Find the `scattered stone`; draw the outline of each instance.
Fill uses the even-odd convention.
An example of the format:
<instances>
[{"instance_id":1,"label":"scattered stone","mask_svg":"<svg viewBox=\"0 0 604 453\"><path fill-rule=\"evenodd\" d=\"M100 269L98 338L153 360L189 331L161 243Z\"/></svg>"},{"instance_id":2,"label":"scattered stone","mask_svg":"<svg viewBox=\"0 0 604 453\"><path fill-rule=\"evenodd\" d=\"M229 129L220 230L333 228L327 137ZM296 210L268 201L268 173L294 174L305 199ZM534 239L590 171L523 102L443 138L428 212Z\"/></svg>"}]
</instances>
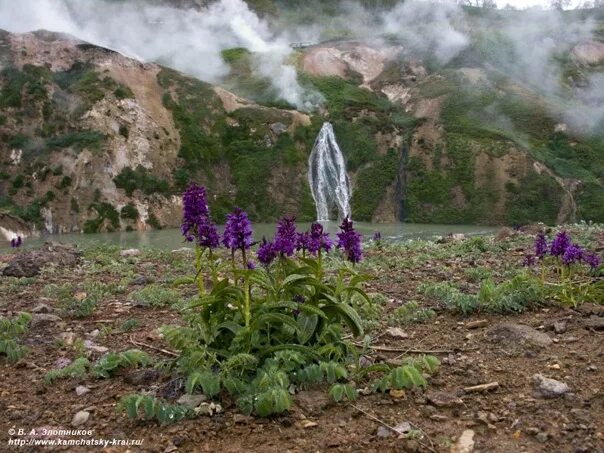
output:
<instances>
[{"instance_id":1,"label":"scattered stone","mask_svg":"<svg viewBox=\"0 0 604 453\"><path fill-rule=\"evenodd\" d=\"M77 337L75 333L73 332L64 332L59 335L60 338L66 346L70 346L74 344Z\"/></svg>"},{"instance_id":2,"label":"scattered stone","mask_svg":"<svg viewBox=\"0 0 604 453\"><path fill-rule=\"evenodd\" d=\"M390 396L394 398L400 399L405 398L406 394L405 390L403 390L391 389L389 392Z\"/></svg>"},{"instance_id":3,"label":"scattered stone","mask_svg":"<svg viewBox=\"0 0 604 453\"><path fill-rule=\"evenodd\" d=\"M393 427L395 431L399 434L405 434L413 430L410 423L405 421L405 422L398 423L398 424Z\"/></svg>"},{"instance_id":4,"label":"scattered stone","mask_svg":"<svg viewBox=\"0 0 604 453\"><path fill-rule=\"evenodd\" d=\"M604 305L602 305L591 303L584 303L579 305L575 310L581 313L585 316L594 315L604 317Z\"/></svg>"},{"instance_id":5,"label":"scattered stone","mask_svg":"<svg viewBox=\"0 0 604 453\"><path fill-rule=\"evenodd\" d=\"M318 426L318 423L314 422L310 420L304 420L300 422L302 423L301 424L304 429L312 428Z\"/></svg>"},{"instance_id":6,"label":"scattered stone","mask_svg":"<svg viewBox=\"0 0 604 453\"><path fill-rule=\"evenodd\" d=\"M393 434L392 430L384 426L379 426L377 432L377 436L380 437L384 438L392 436Z\"/></svg>"},{"instance_id":7,"label":"scattered stone","mask_svg":"<svg viewBox=\"0 0 604 453\"><path fill-rule=\"evenodd\" d=\"M60 357L56 359L54 363L55 364L55 368L60 369L64 368L73 362L72 361L72 360L66 357Z\"/></svg>"},{"instance_id":8,"label":"scattered stone","mask_svg":"<svg viewBox=\"0 0 604 453\"><path fill-rule=\"evenodd\" d=\"M183 394L177 401L178 404L185 406L191 409L194 409L199 406L203 403L207 401L207 397L202 394Z\"/></svg>"},{"instance_id":9,"label":"scattered stone","mask_svg":"<svg viewBox=\"0 0 604 453\"><path fill-rule=\"evenodd\" d=\"M98 337L100 335L100 331L99 329L95 329L87 334L89 337L94 338Z\"/></svg>"},{"instance_id":10,"label":"scattered stone","mask_svg":"<svg viewBox=\"0 0 604 453\"><path fill-rule=\"evenodd\" d=\"M449 420L449 417L445 415L439 414L435 414L430 416L430 419L434 421L443 422Z\"/></svg>"},{"instance_id":11,"label":"scattered stone","mask_svg":"<svg viewBox=\"0 0 604 453\"><path fill-rule=\"evenodd\" d=\"M281 122L277 122L270 125L270 127L273 133L277 135L280 135L287 132L287 126Z\"/></svg>"},{"instance_id":12,"label":"scattered stone","mask_svg":"<svg viewBox=\"0 0 604 453\"><path fill-rule=\"evenodd\" d=\"M43 303L41 303L34 307L31 311L31 313L52 313L55 309Z\"/></svg>"},{"instance_id":13,"label":"scattered stone","mask_svg":"<svg viewBox=\"0 0 604 453\"><path fill-rule=\"evenodd\" d=\"M557 334L562 334L566 332L567 330L567 322L565 321L556 321L553 325L554 332Z\"/></svg>"},{"instance_id":14,"label":"scattered stone","mask_svg":"<svg viewBox=\"0 0 604 453\"><path fill-rule=\"evenodd\" d=\"M509 238L516 236L518 233L512 229L508 227L502 227L498 232L495 237L496 242L497 241L502 241Z\"/></svg>"},{"instance_id":15,"label":"scattered stone","mask_svg":"<svg viewBox=\"0 0 604 453\"><path fill-rule=\"evenodd\" d=\"M146 369L134 370L124 376L124 381L129 384L137 386L147 386L157 381L160 377L160 373L157 369L153 368Z\"/></svg>"},{"instance_id":16,"label":"scattered stone","mask_svg":"<svg viewBox=\"0 0 604 453\"><path fill-rule=\"evenodd\" d=\"M585 328L594 330L599 331L603 331L604 329L604 317L599 316L595 315L592 315L587 319L583 321L583 324Z\"/></svg>"},{"instance_id":17,"label":"scattered stone","mask_svg":"<svg viewBox=\"0 0 604 453\"><path fill-rule=\"evenodd\" d=\"M317 415L330 404L330 400L327 394L324 392L315 390L300 391L294 398L298 406L308 415Z\"/></svg>"},{"instance_id":18,"label":"scattered stone","mask_svg":"<svg viewBox=\"0 0 604 453\"><path fill-rule=\"evenodd\" d=\"M78 411L74 416L71 423L73 427L77 427L82 425L86 423L90 417L90 413L86 411Z\"/></svg>"},{"instance_id":19,"label":"scattered stone","mask_svg":"<svg viewBox=\"0 0 604 453\"><path fill-rule=\"evenodd\" d=\"M120 251L120 256L123 257L134 257L139 256L141 252L140 251L139 249L126 249Z\"/></svg>"},{"instance_id":20,"label":"scattered stone","mask_svg":"<svg viewBox=\"0 0 604 453\"><path fill-rule=\"evenodd\" d=\"M63 321L59 316L47 313L37 313L32 315L31 326L32 328L40 326L59 322Z\"/></svg>"},{"instance_id":21,"label":"scattered stone","mask_svg":"<svg viewBox=\"0 0 604 453\"><path fill-rule=\"evenodd\" d=\"M77 395L77 396L81 396L91 391L90 388L87 387L82 385L80 385L75 388L75 391Z\"/></svg>"},{"instance_id":22,"label":"scattered stone","mask_svg":"<svg viewBox=\"0 0 604 453\"><path fill-rule=\"evenodd\" d=\"M151 283L151 280L145 276L141 275L133 279L130 283L130 285L135 286L143 286L148 284Z\"/></svg>"},{"instance_id":23,"label":"scattered stone","mask_svg":"<svg viewBox=\"0 0 604 453\"><path fill-rule=\"evenodd\" d=\"M426 393L426 397L429 402L435 406L440 407L453 407L463 405L463 400L462 400L454 394L452 393L436 391L429 391Z\"/></svg>"},{"instance_id":24,"label":"scattered stone","mask_svg":"<svg viewBox=\"0 0 604 453\"><path fill-rule=\"evenodd\" d=\"M536 438L539 442L543 443L547 442L548 438L548 434L543 432L539 432L536 436Z\"/></svg>"},{"instance_id":25,"label":"scattered stone","mask_svg":"<svg viewBox=\"0 0 604 453\"><path fill-rule=\"evenodd\" d=\"M505 323L493 327L486 332L486 336L492 341L514 345L521 343L539 347L546 347L552 345L552 340L548 335L533 328L527 325L512 323Z\"/></svg>"},{"instance_id":26,"label":"scattered stone","mask_svg":"<svg viewBox=\"0 0 604 453\"><path fill-rule=\"evenodd\" d=\"M547 398L555 398L563 395L571 391L568 385L562 382L558 381L554 379L548 378L540 374L535 374L532 379L536 389L542 397Z\"/></svg>"},{"instance_id":27,"label":"scattered stone","mask_svg":"<svg viewBox=\"0 0 604 453\"><path fill-rule=\"evenodd\" d=\"M211 417L216 413L221 413L223 410L221 405L213 402L208 403L204 402L198 406L194 408L195 415L206 415Z\"/></svg>"},{"instance_id":28,"label":"scattered stone","mask_svg":"<svg viewBox=\"0 0 604 453\"><path fill-rule=\"evenodd\" d=\"M11 260L8 265L2 272L4 276L21 277L33 277L39 274L42 267L50 264L61 267L72 266L76 264L80 259L81 253L75 250L72 246L50 243L46 243L37 250L26 251L16 254Z\"/></svg>"},{"instance_id":29,"label":"scattered stone","mask_svg":"<svg viewBox=\"0 0 604 453\"><path fill-rule=\"evenodd\" d=\"M386 330L386 333L390 336L394 338L404 339L409 338L409 335L402 330L401 328L395 327L391 327Z\"/></svg>"},{"instance_id":30,"label":"scattered stone","mask_svg":"<svg viewBox=\"0 0 604 453\"><path fill-rule=\"evenodd\" d=\"M84 345L86 349L101 353L103 353L108 352L109 348L102 346L96 344L90 340L84 340Z\"/></svg>"},{"instance_id":31,"label":"scattered stone","mask_svg":"<svg viewBox=\"0 0 604 453\"><path fill-rule=\"evenodd\" d=\"M470 329L468 330L475 329L485 327L489 324L488 320L475 320L477 321L473 321L469 322L465 325L466 329Z\"/></svg>"},{"instance_id":32,"label":"scattered stone","mask_svg":"<svg viewBox=\"0 0 604 453\"><path fill-rule=\"evenodd\" d=\"M455 444L451 448L451 453L469 453L473 452L475 443L474 438L475 432L469 429L463 431L461 435Z\"/></svg>"},{"instance_id":33,"label":"scattered stone","mask_svg":"<svg viewBox=\"0 0 604 453\"><path fill-rule=\"evenodd\" d=\"M254 417L250 416L248 416L241 414L237 413L233 416L233 420L235 424L246 424L254 421Z\"/></svg>"}]
</instances>

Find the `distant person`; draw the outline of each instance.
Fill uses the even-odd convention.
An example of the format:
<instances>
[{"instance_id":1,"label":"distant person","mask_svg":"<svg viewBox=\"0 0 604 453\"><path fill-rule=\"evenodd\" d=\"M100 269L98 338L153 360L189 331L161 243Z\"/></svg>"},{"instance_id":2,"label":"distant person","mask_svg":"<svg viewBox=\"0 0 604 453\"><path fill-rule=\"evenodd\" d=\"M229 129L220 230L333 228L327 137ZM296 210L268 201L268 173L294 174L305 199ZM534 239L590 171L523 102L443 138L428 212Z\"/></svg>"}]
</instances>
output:
<instances>
[{"instance_id":1,"label":"distant person","mask_svg":"<svg viewBox=\"0 0 604 453\"><path fill-rule=\"evenodd\" d=\"M17 248L21 246L22 244L22 240L21 236L18 236L16 242L16 246Z\"/></svg>"},{"instance_id":2,"label":"distant person","mask_svg":"<svg viewBox=\"0 0 604 453\"><path fill-rule=\"evenodd\" d=\"M12 238L10 242L12 248L16 248L17 247L16 242L17 244L17 240L14 238Z\"/></svg>"}]
</instances>

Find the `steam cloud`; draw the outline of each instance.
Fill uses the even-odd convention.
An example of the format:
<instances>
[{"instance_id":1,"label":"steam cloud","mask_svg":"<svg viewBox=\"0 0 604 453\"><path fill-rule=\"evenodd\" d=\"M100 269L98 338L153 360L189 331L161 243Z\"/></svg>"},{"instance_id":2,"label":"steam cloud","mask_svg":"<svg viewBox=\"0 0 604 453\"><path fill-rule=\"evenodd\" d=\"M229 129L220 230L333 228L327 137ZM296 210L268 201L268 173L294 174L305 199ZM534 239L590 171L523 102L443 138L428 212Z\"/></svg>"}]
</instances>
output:
<instances>
[{"instance_id":1,"label":"steam cloud","mask_svg":"<svg viewBox=\"0 0 604 453\"><path fill-rule=\"evenodd\" d=\"M450 62L475 41L477 33L497 42L499 51L492 53L490 49L481 49L481 65L495 69L533 90L554 99L552 113L577 128L592 130L604 120L603 96L604 76L599 74L587 76L583 85L570 94L563 86L564 68L560 60L575 44L593 39L594 22L590 20L568 21L561 11L530 10L519 12L514 20L500 21L488 28L478 29L480 22L467 15L454 1L407 0L386 11L364 9L358 2L334 4L338 11L335 16L323 17L316 12L323 4L308 0L298 6L298 16L290 14L286 19L279 18L269 23L250 10L243 0L220 0L201 10L186 10L152 4L147 0L118 1L112 0L51 0L0 0L0 27L15 32L43 29L68 33L87 41L116 50L126 55L147 61L156 61L212 83L219 83L229 70L219 54L222 50L235 47L245 47L256 54L258 62L253 69L271 80L281 98L303 110L310 110L317 100L316 93L308 93L299 85L295 68L287 63L291 52L290 43L298 41L318 41L331 35L339 36L344 29L350 37L380 39L388 35L398 38L408 52L444 64ZM502 124L510 123L508 118L500 118Z\"/></svg>"}]
</instances>

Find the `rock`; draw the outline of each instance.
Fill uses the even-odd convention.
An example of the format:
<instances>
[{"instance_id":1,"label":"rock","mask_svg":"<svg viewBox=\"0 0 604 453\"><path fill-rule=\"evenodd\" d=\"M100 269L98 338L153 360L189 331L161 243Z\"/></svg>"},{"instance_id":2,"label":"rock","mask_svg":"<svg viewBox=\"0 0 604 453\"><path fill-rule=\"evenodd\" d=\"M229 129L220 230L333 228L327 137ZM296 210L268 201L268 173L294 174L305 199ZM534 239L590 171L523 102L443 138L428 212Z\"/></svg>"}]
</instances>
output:
<instances>
[{"instance_id":1,"label":"rock","mask_svg":"<svg viewBox=\"0 0 604 453\"><path fill-rule=\"evenodd\" d=\"M600 305L591 303L583 303L578 306L575 310L581 313L586 316L594 315L604 317L604 305Z\"/></svg>"},{"instance_id":2,"label":"rock","mask_svg":"<svg viewBox=\"0 0 604 453\"><path fill-rule=\"evenodd\" d=\"M15 277L32 277L38 275L42 267L46 265L52 265L62 267L74 266L80 259L81 253L71 246L46 242L40 249L21 252L15 255L3 271L3 275Z\"/></svg>"},{"instance_id":3,"label":"rock","mask_svg":"<svg viewBox=\"0 0 604 453\"><path fill-rule=\"evenodd\" d=\"M130 283L130 285L135 286L143 286L148 284L152 282L152 280L151 280L145 276L141 275L133 279Z\"/></svg>"},{"instance_id":4,"label":"rock","mask_svg":"<svg viewBox=\"0 0 604 453\"><path fill-rule=\"evenodd\" d=\"M140 255L141 253L139 249L126 249L120 251L120 256L123 257L135 257Z\"/></svg>"},{"instance_id":5,"label":"rock","mask_svg":"<svg viewBox=\"0 0 604 453\"><path fill-rule=\"evenodd\" d=\"M54 363L55 368L60 369L64 368L73 362L72 361L72 360L66 357L60 357L56 359Z\"/></svg>"},{"instance_id":6,"label":"rock","mask_svg":"<svg viewBox=\"0 0 604 453\"><path fill-rule=\"evenodd\" d=\"M294 399L298 406L307 414L314 415L318 414L330 404L330 400L327 394L324 392L316 390L300 391L294 398Z\"/></svg>"},{"instance_id":7,"label":"rock","mask_svg":"<svg viewBox=\"0 0 604 453\"><path fill-rule=\"evenodd\" d=\"M562 334L566 332L567 328L567 322L565 321L555 321L553 325L554 332L557 334Z\"/></svg>"},{"instance_id":8,"label":"rock","mask_svg":"<svg viewBox=\"0 0 604 453\"><path fill-rule=\"evenodd\" d=\"M270 125L270 127L273 133L277 135L280 135L287 132L287 126L281 122L277 122Z\"/></svg>"},{"instance_id":9,"label":"rock","mask_svg":"<svg viewBox=\"0 0 604 453\"><path fill-rule=\"evenodd\" d=\"M536 436L536 438L539 442L543 443L547 442L548 438L548 434L544 432L539 432Z\"/></svg>"},{"instance_id":10,"label":"rock","mask_svg":"<svg viewBox=\"0 0 604 453\"><path fill-rule=\"evenodd\" d=\"M191 409L194 409L199 406L203 403L207 401L207 397L202 394L184 394L177 400L177 404L185 406Z\"/></svg>"},{"instance_id":11,"label":"rock","mask_svg":"<svg viewBox=\"0 0 604 453\"><path fill-rule=\"evenodd\" d=\"M318 426L318 423L314 422L310 420L302 420L301 423L302 427L305 429L316 427Z\"/></svg>"},{"instance_id":12,"label":"rock","mask_svg":"<svg viewBox=\"0 0 604 453\"><path fill-rule=\"evenodd\" d=\"M71 346L74 344L77 337L75 333L73 332L64 332L59 335L59 337L63 342L66 346Z\"/></svg>"},{"instance_id":13,"label":"rock","mask_svg":"<svg viewBox=\"0 0 604 453\"><path fill-rule=\"evenodd\" d=\"M124 381L131 385L140 386L147 386L155 382L160 378L160 374L158 370L153 368L146 369L134 370L130 372L124 376Z\"/></svg>"},{"instance_id":14,"label":"rock","mask_svg":"<svg viewBox=\"0 0 604 453\"><path fill-rule=\"evenodd\" d=\"M200 405L194 408L195 415L204 415L211 416L215 413L221 413L223 409L221 405L213 402L208 403L203 401Z\"/></svg>"},{"instance_id":15,"label":"rock","mask_svg":"<svg viewBox=\"0 0 604 453\"><path fill-rule=\"evenodd\" d=\"M498 232L495 237L496 242L497 241L502 241L509 238L516 236L518 233L512 229L508 227L502 227Z\"/></svg>"},{"instance_id":16,"label":"rock","mask_svg":"<svg viewBox=\"0 0 604 453\"><path fill-rule=\"evenodd\" d=\"M377 430L377 436L380 437L384 438L387 437L391 437L393 434L392 430L384 426L379 426Z\"/></svg>"},{"instance_id":17,"label":"rock","mask_svg":"<svg viewBox=\"0 0 604 453\"><path fill-rule=\"evenodd\" d=\"M81 426L87 422L90 416L90 413L86 411L78 411L74 416L71 423L72 426L75 427Z\"/></svg>"},{"instance_id":18,"label":"rock","mask_svg":"<svg viewBox=\"0 0 604 453\"><path fill-rule=\"evenodd\" d=\"M101 353L105 353L109 350L107 347L101 346L96 344L90 340L84 340L84 345L86 349Z\"/></svg>"},{"instance_id":19,"label":"rock","mask_svg":"<svg viewBox=\"0 0 604 453\"><path fill-rule=\"evenodd\" d=\"M431 390L426 393L426 397L429 402L435 406L440 407L453 407L463 405L463 400L462 400L454 394L452 393L436 391Z\"/></svg>"},{"instance_id":20,"label":"rock","mask_svg":"<svg viewBox=\"0 0 604 453\"><path fill-rule=\"evenodd\" d=\"M85 394L90 392L90 388L87 387L82 385L80 385L75 388L75 391L77 395L77 396L81 396Z\"/></svg>"},{"instance_id":21,"label":"rock","mask_svg":"<svg viewBox=\"0 0 604 453\"><path fill-rule=\"evenodd\" d=\"M583 324L585 328L594 330L599 331L603 331L604 329L604 318L599 316L593 315L587 319L583 320Z\"/></svg>"},{"instance_id":22,"label":"rock","mask_svg":"<svg viewBox=\"0 0 604 453\"><path fill-rule=\"evenodd\" d=\"M401 329L397 327L391 327L386 330L386 333L390 336L394 338L404 339L409 337L410 336Z\"/></svg>"},{"instance_id":23,"label":"rock","mask_svg":"<svg viewBox=\"0 0 604 453\"><path fill-rule=\"evenodd\" d=\"M254 421L254 417L250 416L247 416L242 414L236 413L233 417L233 422L236 424L246 424Z\"/></svg>"},{"instance_id":24,"label":"rock","mask_svg":"<svg viewBox=\"0 0 604 453\"><path fill-rule=\"evenodd\" d=\"M45 314L52 313L55 309L43 303L41 303L34 307L31 311L31 313L43 313Z\"/></svg>"},{"instance_id":25,"label":"rock","mask_svg":"<svg viewBox=\"0 0 604 453\"><path fill-rule=\"evenodd\" d=\"M514 346L520 343L540 347L546 347L552 344L552 340L547 334L540 332L529 326L521 324L511 323L504 323L493 327L486 332L487 338L494 342L505 343Z\"/></svg>"},{"instance_id":26,"label":"rock","mask_svg":"<svg viewBox=\"0 0 604 453\"><path fill-rule=\"evenodd\" d=\"M535 374L532 379L536 389L541 396L545 398L555 398L563 395L571 391L568 385L560 381L554 379L548 378L540 374Z\"/></svg>"},{"instance_id":27,"label":"rock","mask_svg":"<svg viewBox=\"0 0 604 453\"><path fill-rule=\"evenodd\" d=\"M56 315L45 313L37 313L32 316L31 325L32 328L44 325L57 323L63 321L60 317Z\"/></svg>"},{"instance_id":28,"label":"rock","mask_svg":"<svg viewBox=\"0 0 604 453\"><path fill-rule=\"evenodd\" d=\"M475 434L473 430L467 430L463 431L461 435L458 439L456 443L451 447L451 453L469 453L473 452L475 443L474 438Z\"/></svg>"},{"instance_id":29,"label":"rock","mask_svg":"<svg viewBox=\"0 0 604 453\"><path fill-rule=\"evenodd\" d=\"M405 421L405 422L398 423L398 424L393 427L395 431L399 434L405 434L413 430L410 423Z\"/></svg>"}]
</instances>

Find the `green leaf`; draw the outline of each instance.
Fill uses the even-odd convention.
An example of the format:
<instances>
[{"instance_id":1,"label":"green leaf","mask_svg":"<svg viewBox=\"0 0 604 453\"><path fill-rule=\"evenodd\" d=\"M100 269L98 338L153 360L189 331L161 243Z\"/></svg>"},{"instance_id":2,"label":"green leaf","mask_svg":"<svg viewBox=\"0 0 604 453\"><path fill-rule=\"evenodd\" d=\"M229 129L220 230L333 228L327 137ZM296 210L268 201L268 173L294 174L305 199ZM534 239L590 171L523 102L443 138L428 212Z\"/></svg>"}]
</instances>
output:
<instances>
[{"instance_id":1,"label":"green leaf","mask_svg":"<svg viewBox=\"0 0 604 453\"><path fill-rule=\"evenodd\" d=\"M340 303L336 304L330 305L324 307L323 310L328 316L331 315L337 317L344 321L350 329L353 335L357 337L363 335L363 330L361 318L358 314L353 308L348 305L344 303Z\"/></svg>"},{"instance_id":2,"label":"green leaf","mask_svg":"<svg viewBox=\"0 0 604 453\"><path fill-rule=\"evenodd\" d=\"M298 339L301 344L305 344L312 337L315 332L318 322L318 317L316 314L310 315L310 316L302 312L298 316L297 320L298 328Z\"/></svg>"}]
</instances>

